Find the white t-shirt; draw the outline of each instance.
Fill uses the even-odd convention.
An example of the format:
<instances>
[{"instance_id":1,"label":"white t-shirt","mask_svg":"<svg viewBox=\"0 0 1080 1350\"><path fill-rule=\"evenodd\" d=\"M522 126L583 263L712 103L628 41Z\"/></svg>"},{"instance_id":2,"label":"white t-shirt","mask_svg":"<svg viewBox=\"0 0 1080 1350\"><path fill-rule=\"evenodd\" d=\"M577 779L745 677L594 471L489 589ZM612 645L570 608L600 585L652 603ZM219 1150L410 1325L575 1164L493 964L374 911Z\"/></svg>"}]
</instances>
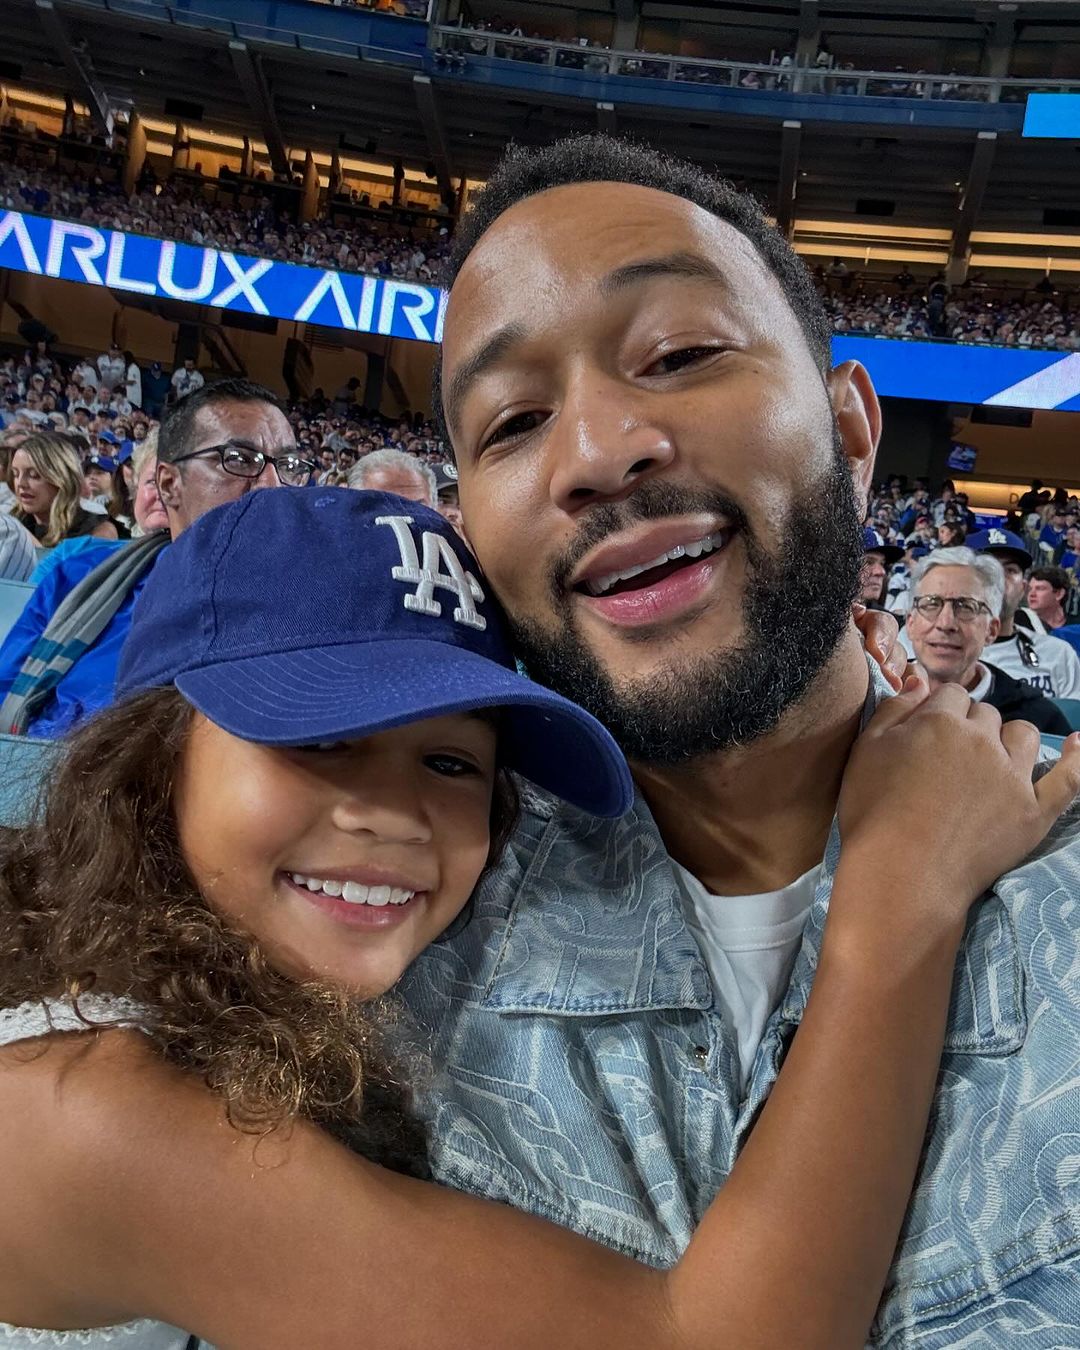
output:
<instances>
[{"instance_id":1,"label":"white t-shirt","mask_svg":"<svg viewBox=\"0 0 1080 1350\"><path fill-rule=\"evenodd\" d=\"M982 653L985 659L1014 678L1031 686L1049 698L1080 698L1080 657L1068 643L1057 637L1035 633L1025 629L1025 634L1031 641L1038 659L1038 665L1026 665L1023 660L1017 635L989 644Z\"/></svg>"},{"instance_id":2,"label":"white t-shirt","mask_svg":"<svg viewBox=\"0 0 1080 1350\"><path fill-rule=\"evenodd\" d=\"M673 863L683 899L686 918L711 975L717 1008L729 1024L736 1039L740 1066L740 1094L747 1082L767 1022L787 988L821 870L820 864L779 892L737 897L711 895L685 868Z\"/></svg>"}]
</instances>

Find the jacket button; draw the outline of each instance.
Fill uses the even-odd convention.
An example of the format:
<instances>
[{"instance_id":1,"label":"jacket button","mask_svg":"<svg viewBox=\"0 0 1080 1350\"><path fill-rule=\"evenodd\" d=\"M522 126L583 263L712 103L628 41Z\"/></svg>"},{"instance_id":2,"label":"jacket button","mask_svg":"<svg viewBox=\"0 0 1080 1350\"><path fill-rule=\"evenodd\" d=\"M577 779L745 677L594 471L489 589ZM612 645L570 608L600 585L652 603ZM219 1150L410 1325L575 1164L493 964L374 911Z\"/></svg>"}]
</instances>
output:
<instances>
[{"instance_id":1,"label":"jacket button","mask_svg":"<svg viewBox=\"0 0 1080 1350\"><path fill-rule=\"evenodd\" d=\"M693 1057L699 1065L703 1065L707 1063L708 1059L708 1048L700 1045L693 1048Z\"/></svg>"}]
</instances>

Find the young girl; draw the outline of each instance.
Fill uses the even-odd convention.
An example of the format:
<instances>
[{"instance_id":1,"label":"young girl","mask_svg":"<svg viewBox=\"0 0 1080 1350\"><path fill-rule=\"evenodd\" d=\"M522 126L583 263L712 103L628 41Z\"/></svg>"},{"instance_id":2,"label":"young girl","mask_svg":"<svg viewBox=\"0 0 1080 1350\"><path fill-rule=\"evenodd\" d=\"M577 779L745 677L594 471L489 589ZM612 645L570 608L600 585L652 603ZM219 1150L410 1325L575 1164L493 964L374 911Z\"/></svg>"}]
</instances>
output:
<instances>
[{"instance_id":1,"label":"young girl","mask_svg":"<svg viewBox=\"0 0 1080 1350\"><path fill-rule=\"evenodd\" d=\"M71 738L34 826L7 839L0 856L0 1148L6 1169L0 1235L0 1345L179 1350L202 1343L237 1350L542 1350L714 1350L730 1346L861 1347L884 1280L916 1168L941 1046L952 971L967 904L1036 844L1080 785L1080 752L1072 737L1061 765L1031 787L1038 737L947 688L929 698L912 682L878 712L852 754L839 807L844 840L821 962L804 1021L750 1141L679 1265L656 1272L540 1220L423 1182L422 1138L410 1115L408 1086L426 1071L388 992L420 950L467 914L468 896L514 822L513 770L590 812L619 814L632 797L626 767L607 733L586 713L518 675L496 611L452 527L427 508L376 492L255 491L203 517L163 553L141 598L121 664L117 703ZM981 792L963 796L926 781L925 759L944 753ZM900 849L908 862L902 890L887 878Z\"/></svg>"}]
</instances>

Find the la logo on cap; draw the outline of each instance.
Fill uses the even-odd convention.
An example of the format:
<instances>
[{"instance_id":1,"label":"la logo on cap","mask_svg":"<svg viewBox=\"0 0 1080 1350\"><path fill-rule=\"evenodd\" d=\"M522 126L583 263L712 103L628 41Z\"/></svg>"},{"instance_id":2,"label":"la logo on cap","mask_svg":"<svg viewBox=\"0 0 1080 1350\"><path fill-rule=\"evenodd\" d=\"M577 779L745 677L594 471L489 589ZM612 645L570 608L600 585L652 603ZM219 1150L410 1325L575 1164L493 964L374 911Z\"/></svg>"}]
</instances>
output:
<instances>
[{"instance_id":1,"label":"la logo on cap","mask_svg":"<svg viewBox=\"0 0 1080 1350\"><path fill-rule=\"evenodd\" d=\"M989 533L989 544L1004 544L1008 542L1006 536L1000 529L992 528Z\"/></svg>"},{"instance_id":2,"label":"la logo on cap","mask_svg":"<svg viewBox=\"0 0 1080 1350\"><path fill-rule=\"evenodd\" d=\"M422 531L421 538L423 557L422 565L412 530L413 518L408 516L378 516L373 523L390 527L394 533L400 553L401 564L392 568L392 579L416 586L416 590L402 597L404 606L407 610L438 618L442 613L442 605L433 597L436 589L453 592L458 602L453 612L453 621L480 631L486 630L487 622L475 606L485 600L484 592L473 574L466 571L448 539L432 531Z\"/></svg>"}]
</instances>

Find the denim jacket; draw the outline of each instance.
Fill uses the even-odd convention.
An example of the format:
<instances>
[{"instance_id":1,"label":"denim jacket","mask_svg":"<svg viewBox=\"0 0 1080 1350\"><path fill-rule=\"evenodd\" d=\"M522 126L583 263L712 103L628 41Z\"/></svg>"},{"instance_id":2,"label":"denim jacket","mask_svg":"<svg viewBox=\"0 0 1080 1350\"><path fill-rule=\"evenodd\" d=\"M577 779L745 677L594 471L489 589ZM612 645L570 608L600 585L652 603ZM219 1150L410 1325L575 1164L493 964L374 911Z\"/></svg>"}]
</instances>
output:
<instances>
[{"instance_id":1,"label":"denim jacket","mask_svg":"<svg viewBox=\"0 0 1080 1350\"><path fill-rule=\"evenodd\" d=\"M441 1182L545 1217L656 1267L675 1262L731 1168L773 1084L804 1009L815 970L840 846L834 821L819 884L787 992L769 1020L741 1100L734 1038L714 1006L708 972L684 918L670 859L644 801L619 821L598 821L530 794L519 828L498 868L481 885L468 923L427 950L410 971L405 994L430 1033L440 1073L430 1098L434 1173ZM1075 806L1035 855L1003 877L972 912L957 964L944 1057L920 1174L870 1341L877 1347L1053 1350L1080 1345L1080 809ZM885 689L875 678L867 710Z\"/></svg>"}]
</instances>

